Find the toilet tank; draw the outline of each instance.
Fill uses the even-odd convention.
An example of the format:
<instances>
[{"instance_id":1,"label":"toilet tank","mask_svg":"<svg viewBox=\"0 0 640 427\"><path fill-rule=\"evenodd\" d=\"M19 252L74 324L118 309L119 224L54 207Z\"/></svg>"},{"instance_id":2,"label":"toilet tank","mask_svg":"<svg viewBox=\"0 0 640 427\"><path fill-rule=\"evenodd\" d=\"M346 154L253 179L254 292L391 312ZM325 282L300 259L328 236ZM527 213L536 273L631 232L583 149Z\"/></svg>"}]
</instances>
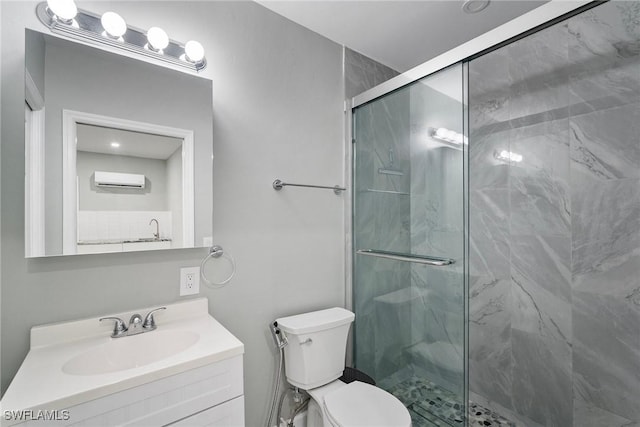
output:
<instances>
[{"instance_id":1,"label":"toilet tank","mask_svg":"<svg viewBox=\"0 0 640 427\"><path fill-rule=\"evenodd\" d=\"M291 385L307 390L327 384L341 376L344 370L347 339L350 326L356 315L345 309L336 307L328 309L290 316L277 319L278 326L287 338L288 344L284 347L285 363L285 369L287 380Z\"/></svg>"}]
</instances>

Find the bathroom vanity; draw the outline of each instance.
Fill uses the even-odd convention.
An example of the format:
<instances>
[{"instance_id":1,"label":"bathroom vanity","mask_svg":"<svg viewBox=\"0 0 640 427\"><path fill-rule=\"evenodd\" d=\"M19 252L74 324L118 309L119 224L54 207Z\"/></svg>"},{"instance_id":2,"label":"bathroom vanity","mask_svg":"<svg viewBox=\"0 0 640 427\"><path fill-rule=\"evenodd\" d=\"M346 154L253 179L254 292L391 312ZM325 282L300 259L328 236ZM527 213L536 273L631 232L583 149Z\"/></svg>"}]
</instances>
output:
<instances>
[{"instance_id":1,"label":"bathroom vanity","mask_svg":"<svg viewBox=\"0 0 640 427\"><path fill-rule=\"evenodd\" d=\"M96 318L32 327L30 351L2 400L2 426L71 426L75 425L116 426L244 426L243 375L243 344L210 315L206 297L165 306L166 310L155 313L157 329L135 335L112 338L113 322L101 322ZM134 312L114 314L126 321ZM156 306L135 311L143 316Z\"/></svg>"}]
</instances>

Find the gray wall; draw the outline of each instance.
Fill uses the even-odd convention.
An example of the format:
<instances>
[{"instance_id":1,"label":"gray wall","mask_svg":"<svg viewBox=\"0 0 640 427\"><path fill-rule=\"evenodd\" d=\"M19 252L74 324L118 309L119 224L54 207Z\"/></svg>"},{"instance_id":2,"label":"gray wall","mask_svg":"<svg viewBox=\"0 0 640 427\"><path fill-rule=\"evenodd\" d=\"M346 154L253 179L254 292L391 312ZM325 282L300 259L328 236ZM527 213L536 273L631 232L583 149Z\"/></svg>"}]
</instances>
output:
<instances>
[{"instance_id":1,"label":"gray wall","mask_svg":"<svg viewBox=\"0 0 640 427\"><path fill-rule=\"evenodd\" d=\"M483 400L526 425L593 427L631 425L640 422L640 332L640 172L640 51L640 10L635 2L610 2L475 60L470 63L470 310L470 383L473 399ZM523 156L523 162L508 164L494 159L494 151L510 150Z\"/></svg>"},{"instance_id":2,"label":"gray wall","mask_svg":"<svg viewBox=\"0 0 640 427\"><path fill-rule=\"evenodd\" d=\"M67 43L47 43L45 64L46 110L46 155L45 159L46 187L45 197L46 209L45 240L47 255L62 254L62 143L62 110L65 109L185 129L194 130L194 174L201 191L195 199L195 228L196 242L201 242L202 236L211 236L210 215L212 202L211 185L212 180L211 157L212 153L211 102L211 82L171 70L86 47L69 48Z\"/></svg>"},{"instance_id":3,"label":"gray wall","mask_svg":"<svg viewBox=\"0 0 640 427\"><path fill-rule=\"evenodd\" d=\"M209 312L245 343L246 425L261 425L266 416L275 367L275 350L266 325L279 316L344 304L344 199L330 191L290 188L277 193L270 185L275 178L297 182L345 184L344 172L342 47L290 22L253 2L94 2L80 5L98 14L113 8L133 25L144 28L160 24L175 40L199 39L205 47L209 64L203 75L214 80L214 241L234 255L238 271L228 287L214 290L203 287L201 295L209 297ZM43 29L34 14L35 2L1 2L2 14L2 166L2 270L2 386L5 390L28 351L30 326L179 301L179 267L197 266L207 251L203 249L31 259L24 259L24 132L23 127L24 27ZM196 187L197 194L208 190Z\"/></svg>"},{"instance_id":4,"label":"gray wall","mask_svg":"<svg viewBox=\"0 0 640 427\"><path fill-rule=\"evenodd\" d=\"M79 210L103 211L164 211L169 210L167 180L168 176L167 161L163 160L126 156L122 156L78 151L76 163L78 180ZM145 189L100 188L95 186L93 174L96 170L100 171L139 174L145 175Z\"/></svg>"}]
</instances>

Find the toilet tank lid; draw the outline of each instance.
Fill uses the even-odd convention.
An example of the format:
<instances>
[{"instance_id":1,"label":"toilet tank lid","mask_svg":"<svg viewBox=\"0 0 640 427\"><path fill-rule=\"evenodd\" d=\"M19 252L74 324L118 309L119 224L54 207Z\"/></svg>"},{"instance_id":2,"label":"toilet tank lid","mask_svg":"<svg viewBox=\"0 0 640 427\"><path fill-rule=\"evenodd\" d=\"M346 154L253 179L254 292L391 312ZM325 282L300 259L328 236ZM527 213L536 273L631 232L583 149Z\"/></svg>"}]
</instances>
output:
<instances>
[{"instance_id":1,"label":"toilet tank lid","mask_svg":"<svg viewBox=\"0 0 640 427\"><path fill-rule=\"evenodd\" d=\"M333 328L353 322L355 315L350 311L343 308L336 307L332 308L275 319L279 327L285 332L293 334L305 334Z\"/></svg>"}]
</instances>

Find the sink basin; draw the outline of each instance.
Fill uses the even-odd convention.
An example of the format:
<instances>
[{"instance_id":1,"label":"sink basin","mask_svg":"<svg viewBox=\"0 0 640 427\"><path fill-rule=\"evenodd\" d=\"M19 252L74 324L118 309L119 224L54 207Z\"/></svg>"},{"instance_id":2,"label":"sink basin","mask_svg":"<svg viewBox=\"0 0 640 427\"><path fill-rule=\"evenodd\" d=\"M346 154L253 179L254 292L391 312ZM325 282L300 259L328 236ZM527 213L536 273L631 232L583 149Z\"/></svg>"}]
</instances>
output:
<instances>
[{"instance_id":1,"label":"sink basin","mask_svg":"<svg viewBox=\"0 0 640 427\"><path fill-rule=\"evenodd\" d=\"M186 330L157 330L132 336L113 339L107 343L96 346L72 358L62 366L62 371L67 374L84 376L110 373L144 366L175 355L187 349L197 343L200 337L197 333Z\"/></svg>"}]
</instances>

